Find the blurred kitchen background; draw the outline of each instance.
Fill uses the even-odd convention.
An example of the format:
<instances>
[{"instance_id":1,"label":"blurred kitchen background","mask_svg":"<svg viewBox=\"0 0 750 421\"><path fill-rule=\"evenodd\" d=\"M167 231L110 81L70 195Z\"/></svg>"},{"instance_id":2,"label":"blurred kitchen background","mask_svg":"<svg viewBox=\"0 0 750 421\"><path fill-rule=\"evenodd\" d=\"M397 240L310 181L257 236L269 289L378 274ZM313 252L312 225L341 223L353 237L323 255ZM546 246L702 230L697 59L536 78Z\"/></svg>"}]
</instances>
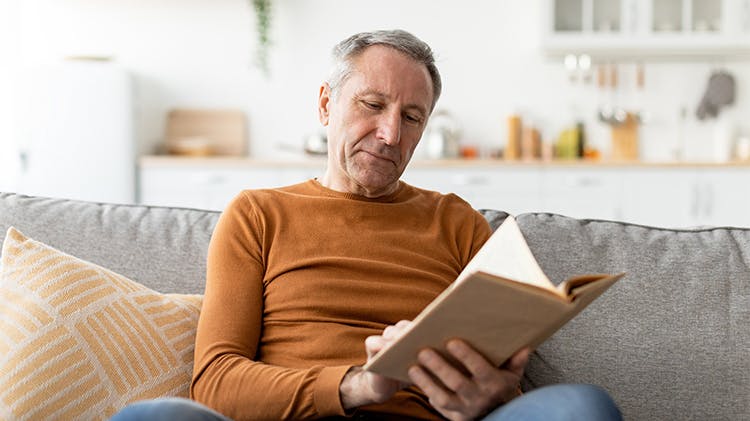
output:
<instances>
[{"instance_id":1,"label":"blurred kitchen background","mask_svg":"<svg viewBox=\"0 0 750 421\"><path fill-rule=\"evenodd\" d=\"M477 208L490 207L511 212L544 211L665 226L750 225L750 0L424 0L371 2L359 0L0 0L0 190L87 200L221 209L239 189L278 186L320 175L324 167L325 136L316 118L317 90L328 72L330 48L343 38L362 30L404 28L428 42L435 49L444 84L443 94L405 180L419 186L460 194Z\"/></svg>"}]
</instances>

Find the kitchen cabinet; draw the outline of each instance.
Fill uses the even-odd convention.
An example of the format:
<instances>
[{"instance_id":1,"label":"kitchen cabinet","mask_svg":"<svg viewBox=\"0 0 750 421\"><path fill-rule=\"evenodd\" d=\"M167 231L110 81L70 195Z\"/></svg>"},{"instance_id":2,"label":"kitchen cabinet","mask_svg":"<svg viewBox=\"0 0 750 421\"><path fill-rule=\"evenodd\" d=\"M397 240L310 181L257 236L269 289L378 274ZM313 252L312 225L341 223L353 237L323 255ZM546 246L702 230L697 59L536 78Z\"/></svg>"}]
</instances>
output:
<instances>
[{"instance_id":1,"label":"kitchen cabinet","mask_svg":"<svg viewBox=\"0 0 750 421\"><path fill-rule=\"evenodd\" d=\"M538 209L551 211L560 214L584 218L619 220L623 219L622 182L622 169L602 168L594 170L590 168L558 167L543 168L543 179L541 205Z\"/></svg>"},{"instance_id":2,"label":"kitchen cabinet","mask_svg":"<svg viewBox=\"0 0 750 421\"><path fill-rule=\"evenodd\" d=\"M736 226L750 226L750 195L746 192L750 173L747 169L727 168L710 170L702 168L696 172L693 192L694 196L695 209L694 213L697 224L713 226L723 225Z\"/></svg>"},{"instance_id":3,"label":"kitchen cabinet","mask_svg":"<svg viewBox=\"0 0 750 421\"><path fill-rule=\"evenodd\" d=\"M721 226L739 226L750 227L750 195L746 194L747 181L750 174L750 168L736 167L717 168L713 167L677 167L664 169L647 169L627 174L623 179L623 214L628 220L642 224L672 227Z\"/></svg>"},{"instance_id":4,"label":"kitchen cabinet","mask_svg":"<svg viewBox=\"0 0 750 421\"><path fill-rule=\"evenodd\" d=\"M597 58L657 58L687 56L730 56L740 54L750 54L750 0L545 0L543 11L542 49L551 55L576 54L588 54Z\"/></svg>"},{"instance_id":5,"label":"kitchen cabinet","mask_svg":"<svg viewBox=\"0 0 750 421\"><path fill-rule=\"evenodd\" d=\"M638 171L630 171L623 175L623 182L622 211L628 221L646 225L674 227L685 227L698 225L696 210L694 169L689 167L675 167L673 168L645 168Z\"/></svg>"},{"instance_id":6,"label":"kitchen cabinet","mask_svg":"<svg viewBox=\"0 0 750 421\"><path fill-rule=\"evenodd\" d=\"M313 166L293 167L289 166L250 168L228 168L200 165L185 165L176 166L170 165L141 165L139 172L139 203L161 206L173 206L205 209L222 210L242 189L253 189L270 188L293 184L316 176L320 174Z\"/></svg>"},{"instance_id":7,"label":"kitchen cabinet","mask_svg":"<svg viewBox=\"0 0 750 421\"><path fill-rule=\"evenodd\" d=\"M500 168L496 166L491 166L454 169L436 168L426 168L415 166L409 167L401 179L412 185L431 190L439 191L443 193L455 193L478 209L500 209L514 214L525 212L531 209L540 209L542 205L541 197L542 175L537 168L530 167Z\"/></svg>"},{"instance_id":8,"label":"kitchen cabinet","mask_svg":"<svg viewBox=\"0 0 750 421\"><path fill-rule=\"evenodd\" d=\"M750 165L716 164L529 163L513 163L479 160L475 161L419 161L412 163L402 177L406 182L424 188L459 195L477 209L487 208L501 210L514 214L529 212L550 212L578 218L618 220L641 224L666 227L723 226L750 226L750 195L745 194L747 181L750 177ZM206 159L141 157L139 168L139 197L142 204L189 207L220 210L241 190L251 188L266 188L292 184L322 175L325 163L320 160L307 160L296 162L280 162L243 159Z\"/></svg>"}]
</instances>

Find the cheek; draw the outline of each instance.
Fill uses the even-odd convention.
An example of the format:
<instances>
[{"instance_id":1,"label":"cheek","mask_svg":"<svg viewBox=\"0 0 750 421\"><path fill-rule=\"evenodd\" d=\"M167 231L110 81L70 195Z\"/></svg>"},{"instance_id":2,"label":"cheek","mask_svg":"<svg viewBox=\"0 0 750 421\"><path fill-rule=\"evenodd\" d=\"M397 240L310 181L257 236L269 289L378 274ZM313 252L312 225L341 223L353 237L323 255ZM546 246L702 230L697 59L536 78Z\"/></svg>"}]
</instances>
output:
<instances>
[{"instance_id":1,"label":"cheek","mask_svg":"<svg viewBox=\"0 0 750 421\"><path fill-rule=\"evenodd\" d=\"M413 153L417 146L422 136L422 130L416 129L412 129L407 131L405 136L402 137L402 144L404 147L404 152L409 151L409 157Z\"/></svg>"}]
</instances>

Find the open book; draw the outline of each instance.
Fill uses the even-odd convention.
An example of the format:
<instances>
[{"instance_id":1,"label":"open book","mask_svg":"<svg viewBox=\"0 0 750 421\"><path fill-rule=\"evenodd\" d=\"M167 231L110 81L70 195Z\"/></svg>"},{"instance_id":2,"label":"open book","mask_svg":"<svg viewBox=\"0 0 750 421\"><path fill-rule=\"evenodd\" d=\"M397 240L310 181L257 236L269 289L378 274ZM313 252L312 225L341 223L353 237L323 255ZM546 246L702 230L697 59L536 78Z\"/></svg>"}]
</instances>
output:
<instances>
[{"instance_id":1,"label":"open book","mask_svg":"<svg viewBox=\"0 0 750 421\"><path fill-rule=\"evenodd\" d=\"M449 287L434 300L416 317L408 330L398 340L382 350L364 366L366 370L410 383L406 370L412 365L417 364L416 355L422 348L431 347L450 359L444 343L453 338L463 338L498 367L517 351L526 346L534 349L570 320L625 274L598 274L575 276L555 286L542 271L527 244L514 218L509 215Z\"/></svg>"}]
</instances>

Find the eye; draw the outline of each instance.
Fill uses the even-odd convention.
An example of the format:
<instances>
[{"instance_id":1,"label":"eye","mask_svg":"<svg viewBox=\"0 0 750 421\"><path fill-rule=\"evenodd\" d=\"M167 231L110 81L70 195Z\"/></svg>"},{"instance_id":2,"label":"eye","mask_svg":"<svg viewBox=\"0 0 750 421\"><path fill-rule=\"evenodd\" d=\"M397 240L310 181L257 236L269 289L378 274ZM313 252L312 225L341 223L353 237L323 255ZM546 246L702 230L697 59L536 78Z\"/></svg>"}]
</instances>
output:
<instances>
[{"instance_id":1,"label":"eye","mask_svg":"<svg viewBox=\"0 0 750 421\"><path fill-rule=\"evenodd\" d=\"M405 114L404 118L407 122L415 124L419 124L423 121L422 120L421 116L407 113L408 114Z\"/></svg>"},{"instance_id":2,"label":"eye","mask_svg":"<svg viewBox=\"0 0 750 421\"><path fill-rule=\"evenodd\" d=\"M383 107L380 103L372 101L370 101L362 100L361 103L367 108L373 110L381 110Z\"/></svg>"}]
</instances>

